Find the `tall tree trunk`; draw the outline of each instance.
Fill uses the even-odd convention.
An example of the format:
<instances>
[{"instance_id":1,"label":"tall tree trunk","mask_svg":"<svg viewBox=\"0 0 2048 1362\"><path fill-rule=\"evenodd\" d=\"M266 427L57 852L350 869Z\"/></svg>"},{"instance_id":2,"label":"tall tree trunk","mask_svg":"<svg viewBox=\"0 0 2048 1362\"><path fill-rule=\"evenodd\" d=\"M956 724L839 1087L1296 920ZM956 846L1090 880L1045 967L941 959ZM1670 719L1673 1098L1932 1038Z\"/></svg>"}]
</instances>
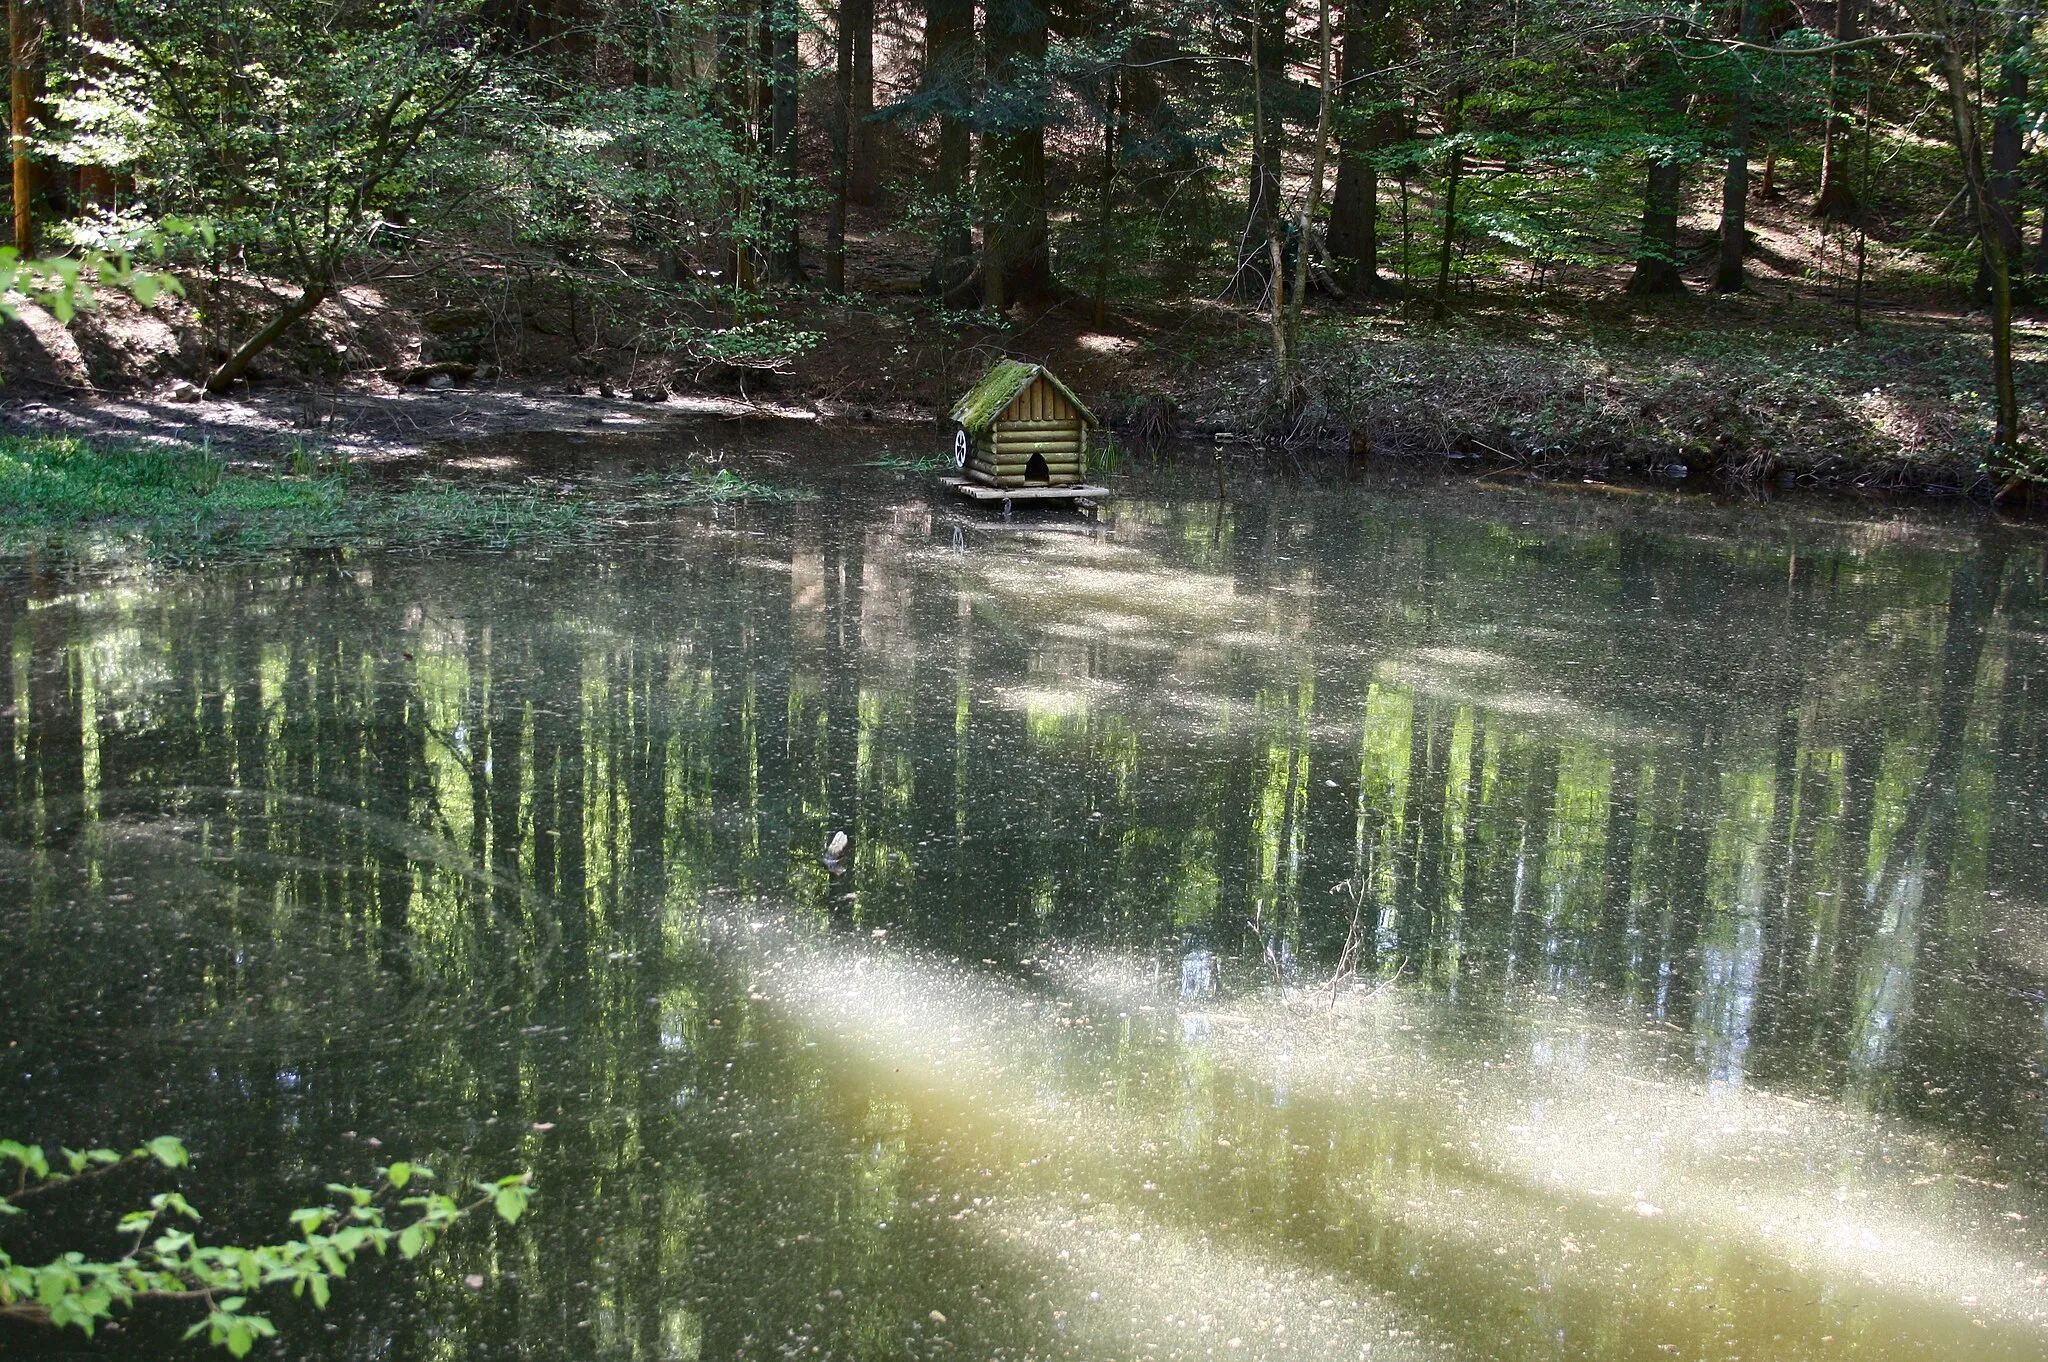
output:
<instances>
[{"instance_id":1,"label":"tall tree trunk","mask_svg":"<svg viewBox=\"0 0 2048 1362\"><path fill-rule=\"evenodd\" d=\"M787 184L795 184L798 171L798 142L797 138L799 61L798 43L801 12L791 0L764 0L763 17L770 57L769 143L772 162ZM793 212L782 211L774 225L770 253L770 278L777 283L795 283L803 279L799 220Z\"/></svg>"},{"instance_id":2,"label":"tall tree trunk","mask_svg":"<svg viewBox=\"0 0 2048 1362\"><path fill-rule=\"evenodd\" d=\"M1380 96L1379 82L1372 77L1385 57L1382 49L1389 17L1390 0L1347 0L1343 17L1338 130L1339 160L1330 216L1328 247L1347 289L1356 296L1383 293L1387 285L1379 274L1377 228L1378 210L1378 168L1372 156L1383 142L1384 116L1372 106Z\"/></svg>"},{"instance_id":3,"label":"tall tree trunk","mask_svg":"<svg viewBox=\"0 0 2048 1362\"><path fill-rule=\"evenodd\" d=\"M1268 253L1267 268L1272 285L1269 295L1268 322L1274 354L1275 379L1273 395L1273 411L1284 417L1291 417L1302 406L1293 339L1289 332L1285 302L1286 275L1280 215L1275 204L1267 210L1265 242Z\"/></svg>"},{"instance_id":4,"label":"tall tree trunk","mask_svg":"<svg viewBox=\"0 0 2048 1362\"><path fill-rule=\"evenodd\" d=\"M1686 162L1671 143L1661 146L1652 145L1646 167L1642 222L1633 273L1626 288L1629 294L1645 297L1685 292L1686 287L1679 268L1678 229ZM1682 143L1691 118L1688 109L1688 81L1679 77L1676 60L1666 51L1655 54L1644 68L1642 86L1659 108L1652 131L1668 134L1674 143Z\"/></svg>"},{"instance_id":5,"label":"tall tree trunk","mask_svg":"<svg viewBox=\"0 0 2048 1362\"><path fill-rule=\"evenodd\" d=\"M1749 189L1749 159L1753 117L1753 100L1747 72L1738 70L1731 93L1726 171L1724 177L1719 249L1714 286L1720 292L1740 291L1746 284L1745 260L1747 241L1746 207ZM1756 42L1759 0L1739 0L1739 34L1744 41Z\"/></svg>"},{"instance_id":6,"label":"tall tree trunk","mask_svg":"<svg viewBox=\"0 0 2048 1362\"><path fill-rule=\"evenodd\" d=\"M1408 315L1408 304L1413 292L1412 241L1410 206L1410 179L1408 170L1404 165L1398 177L1399 195L1400 267L1400 294L1402 302L1401 311L1404 318Z\"/></svg>"},{"instance_id":7,"label":"tall tree trunk","mask_svg":"<svg viewBox=\"0 0 2048 1362\"><path fill-rule=\"evenodd\" d=\"M1450 152L1446 172L1442 209L1442 235L1440 245L1437 277L1433 297L1433 314L1440 320L1448 314L1451 270L1457 233L1458 194L1464 163L1462 144L1454 143ZM1454 138L1461 132L1463 95L1459 93L1454 97L1446 131Z\"/></svg>"},{"instance_id":8,"label":"tall tree trunk","mask_svg":"<svg viewBox=\"0 0 2048 1362\"><path fill-rule=\"evenodd\" d=\"M2044 205L2034 252L2033 274L2048 274L2048 205Z\"/></svg>"},{"instance_id":9,"label":"tall tree trunk","mask_svg":"<svg viewBox=\"0 0 2048 1362\"><path fill-rule=\"evenodd\" d=\"M872 120L874 105L873 43L875 23L875 0L841 0L839 21L851 38L850 64L848 197L855 205L872 206L879 200L881 185L881 130Z\"/></svg>"},{"instance_id":10,"label":"tall tree trunk","mask_svg":"<svg viewBox=\"0 0 2048 1362\"><path fill-rule=\"evenodd\" d=\"M1848 145L1850 100L1849 88L1854 61L1853 54L1837 52L1830 57L1830 113L1826 123L1822 152L1821 184L1816 203L1816 214L1831 221L1849 221L1857 210L1857 197L1851 177ZM1847 42L1856 39L1862 0L1835 0L1833 30L1835 42Z\"/></svg>"},{"instance_id":11,"label":"tall tree trunk","mask_svg":"<svg viewBox=\"0 0 2048 1362\"><path fill-rule=\"evenodd\" d=\"M754 6L734 5L720 7L714 14L713 69L720 112L734 141L750 144L756 136L757 99L754 48L754 25L761 12ZM736 293L754 288L753 204L746 180L729 180L720 175L720 207L727 233L721 244L727 282Z\"/></svg>"},{"instance_id":12,"label":"tall tree trunk","mask_svg":"<svg viewBox=\"0 0 2048 1362\"><path fill-rule=\"evenodd\" d=\"M1629 294L1643 296L1685 293L1686 287L1678 265L1678 227L1684 166L1682 162L1653 155L1647 169L1641 232L1633 273L1626 288Z\"/></svg>"},{"instance_id":13,"label":"tall tree trunk","mask_svg":"<svg viewBox=\"0 0 2048 1362\"><path fill-rule=\"evenodd\" d=\"M12 190L14 217L14 245L24 259L36 253L36 228L34 204L37 176L31 145L31 120L40 50L41 16L37 6L24 0L9 0Z\"/></svg>"},{"instance_id":14,"label":"tall tree trunk","mask_svg":"<svg viewBox=\"0 0 2048 1362\"><path fill-rule=\"evenodd\" d=\"M1290 374L1289 400L1297 403L1301 397L1298 358L1302 311L1306 298L1315 216L1320 204L1325 175L1333 98L1334 38L1330 14L1330 0L1320 0L1318 27L1318 112L1309 186L1300 207L1296 227L1296 251L1289 330L1290 355L1295 358L1294 372Z\"/></svg>"},{"instance_id":15,"label":"tall tree trunk","mask_svg":"<svg viewBox=\"0 0 2048 1362\"><path fill-rule=\"evenodd\" d=\"M1273 405L1277 409L1287 409L1291 395L1293 375L1292 349L1286 323L1284 254L1282 245L1278 185L1274 184L1272 192L1257 200L1258 217L1247 233L1265 251L1264 274L1270 286L1267 314L1274 361ZM1263 57L1264 35L1256 26L1252 34L1253 115L1255 129L1265 123L1269 98L1268 67Z\"/></svg>"},{"instance_id":16,"label":"tall tree trunk","mask_svg":"<svg viewBox=\"0 0 2048 1362\"><path fill-rule=\"evenodd\" d=\"M1936 12L1943 22L1940 65L1948 92L1954 130L1980 244L1990 276L1995 400L1996 443L2003 464L2015 476L2022 470L2018 406L2013 364L2011 261L2005 250L2009 235L1999 202L1992 191L1984 166L1978 122L1962 36L1954 30L1945 4Z\"/></svg>"},{"instance_id":17,"label":"tall tree trunk","mask_svg":"<svg viewBox=\"0 0 2048 1362\"><path fill-rule=\"evenodd\" d=\"M1855 219L1856 227L1855 271L1853 293L1853 319L1855 327L1860 333L1864 328L1864 306L1867 269L1867 250L1869 219L1869 193L1872 141L1871 84L1866 74L1861 123L1862 131L1857 182Z\"/></svg>"},{"instance_id":18,"label":"tall tree trunk","mask_svg":"<svg viewBox=\"0 0 2048 1362\"><path fill-rule=\"evenodd\" d=\"M2001 55L1998 103L1992 115L1989 178L1989 190L1998 210L2001 244L2009 271L2023 261L2023 213L2019 196L2019 173L2026 148L2022 120L2030 86L2019 34L2015 34ZM1987 257L1981 257L1975 289L1980 300L1988 300L1993 286Z\"/></svg>"},{"instance_id":19,"label":"tall tree trunk","mask_svg":"<svg viewBox=\"0 0 2048 1362\"><path fill-rule=\"evenodd\" d=\"M1292 419L1307 402L1300 366L1301 319L1307 291L1312 229L1326 171L1329 130L1332 109L1334 40L1330 14L1330 0L1320 0L1318 28L1318 65L1319 107L1310 179L1295 224L1295 259L1293 263L1292 298L1282 312L1287 290L1282 285L1284 257L1276 230L1268 247L1274 273L1273 308L1276 319L1284 316L1279 335L1279 363L1276 378L1276 397L1282 412Z\"/></svg>"},{"instance_id":20,"label":"tall tree trunk","mask_svg":"<svg viewBox=\"0 0 2048 1362\"><path fill-rule=\"evenodd\" d=\"M1213 165L1195 140L1185 135L1180 104L1167 98L1167 88L1183 88L1195 65L1173 34L1141 32L1130 45L1120 80L1122 114L1118 149L1120 172L1133 192L1156 218L1161 231L1162 282L1171 292L1182 292L1196 275L1210 247L1208 205Z\"/></svg>"},{"instance_id":21,"label":"tall tree trunk","mask_svg":"<svg viewBox=\"0 0 2048 1362\"><path fill-rule=\"evenodd\" d=\"M975 66L974 0L926 0L924 35L925 49L921 88L939 107L939 127L934 186L945 219L937 236L934 261L928 277L928 289L943 297L964 285L972 272L974 251L971 222L966 202L973 141L969 121Z\"/></svg>"},{"instance_id":22,"label":"tall tree trunk","mask_svg":"<svg viewBox=\"0 0 2048 1362\"><path fill-rule=\"evenodd\" d=\"M977 198L984 206L982 271L986 304L1001 310L1016 302L1030 304L1049 300L1056 292L1051 268L1044 144L1044 112L1035 98L1022 98L1019 92L1037 89L1048 51L1048 12L1033 0L992 0L985 6L986 28L984 37L990 88L1005 92L1003 120L988 124L982 141Z\"/></svg>"},{"instance_id":23,"label":"tall tree trunk","mask_svg":"<svg viewBox=\"0 0 2048 1362\"><path fill-rule=\"evenodd\" d=\"M305 285L299 298L287 304L263 327L228 356L207 379L205 387L208 392L217 394L226 391L244 375L253 361L272 346L288 329L310 313L329 295L330 289L326 284Z\"/></svg>"},{"instance_id":24,"label":"tall tree trunk","mask_svg":"<svg viewBox=\"0 0 2048 1362\"><path fill-rule=\"evenodd\" d=\"M1121 70L1112 68L1107 77L1104 95L1103 152L1097 192L1096 263L1092 313L1092 323L1099 331L1106 325L1107 313L1106 299L1113 255L1115 184L1118 167L1118 146Z\"/></svg>"},{"instance_id":25,"label":"tall tree trunk","mask_svg":"<svg viewBox=\"0 0 2048 1362\"><path fill-rule=\"evenodd\" d=\"M832 294L844 293L846 283L846 234L851 185L854 43L852 1L841 0L836 16L834 97L829 126L832 160L830 205L828 211L825 271L825 289Z\"/></svg>"},{"instance_id":26,"label":"tall tree trunk","mask_svg":"<svg viewBox=\"0 0 2048 1362\"><path fill-rule=\"evenodd\" d=\"M1254 113L1245 228L1239 241L1237 287L1245 296L1262 296L1270 284L1276 291L1285 287L1277 278L1269 278L1265 258L1270 252L1263 237L1269 221L1276 231L1280 220L1282 115L1277 98L1286 80L1287 0L1256 0L1251 37L1254 84Z\"/></svg>"}]
</instances>

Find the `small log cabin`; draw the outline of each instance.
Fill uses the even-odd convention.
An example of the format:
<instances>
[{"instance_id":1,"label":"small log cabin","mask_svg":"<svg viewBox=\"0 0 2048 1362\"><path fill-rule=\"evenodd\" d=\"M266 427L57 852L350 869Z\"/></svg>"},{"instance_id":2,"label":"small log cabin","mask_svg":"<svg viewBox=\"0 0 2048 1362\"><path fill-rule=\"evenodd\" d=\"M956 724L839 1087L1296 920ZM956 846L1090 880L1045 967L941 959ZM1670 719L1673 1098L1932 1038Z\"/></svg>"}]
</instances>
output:
<instances>
[{"instance_id":1,"label":"small log cabin","mask_svg":"<svg viewBox=\"0 0 2048 1362\"><path fill-rule=\"evenodd\" d=\"M1086 470L1088 431L1099 422L1073 392L1041 366L1004 358L996 362L954 408L956 464L972 481L995 487L1066 486L1081 484Z\"/></svg>"}]
</instances>

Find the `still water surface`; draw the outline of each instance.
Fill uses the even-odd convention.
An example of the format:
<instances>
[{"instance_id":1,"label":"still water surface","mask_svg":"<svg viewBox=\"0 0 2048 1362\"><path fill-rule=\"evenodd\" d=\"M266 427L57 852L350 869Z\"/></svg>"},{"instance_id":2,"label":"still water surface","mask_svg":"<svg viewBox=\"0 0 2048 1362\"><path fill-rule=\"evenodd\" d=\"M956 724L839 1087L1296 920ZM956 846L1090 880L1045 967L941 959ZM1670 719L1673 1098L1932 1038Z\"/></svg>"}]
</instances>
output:
<instances>
[{"instance_id":1,"label":"still water surface","mask_svg":"<svg viewBox=\"0 0 2048 1362\"><path fill-rule=\"evenodd\" d=\"M71 1145L180 1133L200 1161L182 1185L223 1233L270 1235L323 1184L408 1156L460 1177L533 1169L542 1197L519 1227L470 1225L422 1264L361 1270L324 1316L279 1300L280 1356L315 1358L1578 1359L2033 1358L2048 1352L2048 738L2048 561L2039 536L1922 516L1677 507L1474 488L1245 486L1139 479L1112 524L961 518L908 477L842 468L807 505L694 511L579 552L260 566L186 574L8 564L0 590L13 693L0 724L1 1133ZM179 1318L149 1312L99 1340L0 1331L0 1352L180 1356ZM8 1250L33 1259L61 1248L38 1221L7 1226Z\"/></svg>"}]
</instances>

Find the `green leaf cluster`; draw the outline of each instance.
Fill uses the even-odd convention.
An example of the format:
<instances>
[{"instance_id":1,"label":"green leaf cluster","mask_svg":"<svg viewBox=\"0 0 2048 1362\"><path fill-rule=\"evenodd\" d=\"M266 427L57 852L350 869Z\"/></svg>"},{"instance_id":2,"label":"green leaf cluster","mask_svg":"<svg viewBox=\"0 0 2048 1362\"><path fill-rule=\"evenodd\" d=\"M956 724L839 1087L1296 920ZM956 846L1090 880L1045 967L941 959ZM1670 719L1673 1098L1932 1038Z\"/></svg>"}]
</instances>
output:
<instances>
[{"instance_id":1,"label":"green leaf cluster","mask_svg":"<svg viewBox=\"0 0 2048 1362\"><path fill-rule=\"evenodd\" d=\"M72 1250L45 1264L22 1264L0 1249L0 1316L92 1333L117 1312L149 1300L199 1303L206 1313L186 1331L240 1358L277 1332L269 1318L246 1309L252 1294L279 1285L325 1308L334 1286L365 1251L416 1259L466 1217L486 1206L509 1225L521 1219L533 1195L528 1174L473 1183L476 1196L466 1203L423 1186L436 1176L425 1165L401 1161L379 1170L376 1185L327 1184L332 1202L298 1208L288 1217L299 1237L260 1245L207 1245L195 1237L201 1214L177 1191L160 1192L118 1219L116 1230L130 1245L118 1259L96 1259ZM18 1213L20 1200L131 1164L154 1164L174 1171L190 1162L184 1144L173 1136L158 1136L124 1156L110 1149L62 1150L55 1165L41 1146L0 1139L0 1159L12 1162L16 1175L12 1199L0 1198L0 1214Z\"/></svg>"}]
</instances>

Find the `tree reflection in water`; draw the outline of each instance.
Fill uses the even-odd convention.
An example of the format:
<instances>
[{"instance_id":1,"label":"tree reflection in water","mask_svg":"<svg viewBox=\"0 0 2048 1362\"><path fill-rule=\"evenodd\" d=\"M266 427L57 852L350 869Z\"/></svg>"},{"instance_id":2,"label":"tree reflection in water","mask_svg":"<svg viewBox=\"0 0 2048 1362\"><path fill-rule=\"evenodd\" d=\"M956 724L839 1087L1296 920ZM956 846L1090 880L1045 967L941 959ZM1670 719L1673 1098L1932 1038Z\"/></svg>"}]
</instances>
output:
<instances>
[{"instance_id":1,"label":"tree reflection in water","mask_svg":"<svg viewBox=\"0 0 2048 1362\"><path fill-rule=\"evenodd\" d=\"M708 512L587 557L368 562L166 576L19 566L0 598L13 690L0 739L8 1060L0 1129L55 1145L177 1131L202 1159L188 1190L223 1227L274 1222L304 1187L401 1155L537 1169L543 1200L420 1274L370 1271L333 1320L278 1314L295 1356L815 1356L1404 1356L1832 1356L1830 1349L2037 1357L2048 1307L2038 1223L2044 1137L2044 556L2039 539L1964 526L1591 508L1474 489L1435 505L1299 489L1128 503L1112 533L938 521L923 503ZM1327 989L1352 920L1340 880L1363 886L1357 979ZM92 1348L139 1356L170 1345L148 1318ZM844 875L817 856L836 829L852 838ZM9 1226L9 1250L36 1257L39 1228Z\"/></svg>"}]
</instances>

